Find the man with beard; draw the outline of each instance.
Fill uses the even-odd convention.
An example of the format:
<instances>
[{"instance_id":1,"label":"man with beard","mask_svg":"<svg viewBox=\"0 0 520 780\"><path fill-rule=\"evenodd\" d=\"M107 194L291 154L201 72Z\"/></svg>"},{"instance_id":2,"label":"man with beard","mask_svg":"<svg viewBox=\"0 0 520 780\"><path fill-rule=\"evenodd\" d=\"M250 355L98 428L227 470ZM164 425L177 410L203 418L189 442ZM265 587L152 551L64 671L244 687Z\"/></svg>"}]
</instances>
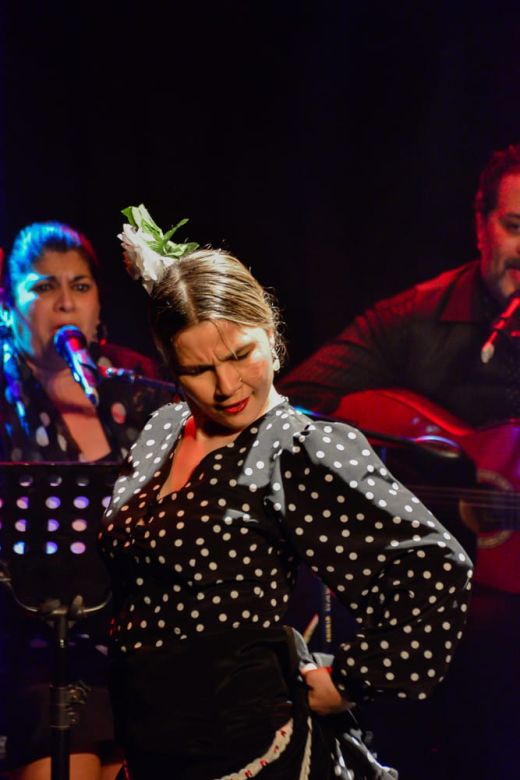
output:
<instances>
[{"instance_id":1,"label":"man with beard","mask_svg":"<svg viewBox=\"0 0 520 780\"><path fill-rule=\"evenodd\" d=\"M520 679L517 649L520 638L520 534L510 530L518 527L514 491L520 481L519 457L520 425L520 354L520 328L514 315L505 323L499 318L520 288L520 143L493 153L480 178L475 204L479 259L446 272L389 299L377 303L278 383L278 389L290 397L291 402L312 410L343 417L375 431L379 422L389 420L394 434L410 435L416 420L434 414L425 433L450 431L475 463L478 480L495 490L474 490L467 514L480 519L474 593L466 634L446 682L423 708L419 705L398 719L396 710L382 729L397 753L383 755L402 769L402 780L436 777L502 780L516 776L516 740L520 731ZM409 426L399 431L399 416L380 404L392 399L387 388L403 388L399 409L409 406ZM498 322L502 331L494 342L495 354L484 363L481 350ZM378 389L384 392L375 403L354 393ZM445 426L438 413L440 407L447 412ZM495 505L491 513L481 508L491 503ZM389 733L390 719L398 731ZM440 723L442 733L434 733Z\"/></svg>"},{"instance_id":2,"label":"man with beard","mask_svg":"<svg viewBox=\"0 0 520 780\"><path fill-rule=\"evenodd\" d=\"M389 387L405 387L437 403L471 425L483 425L496 420L520 415L520 387L517 374L516 341L502 339L494 357L486 366L481 362L481 347L489 335L491 324L504 308L508 299L520 286L520 144L494 153L481 175L476 198L476 228L480 259L455 268L391 298L377 303L348 326L335 338L283 378L277 386L290 396L291 400L319 412L334 413L340 406L343 396L361 390Z\"/></svg>"}]
</instances>

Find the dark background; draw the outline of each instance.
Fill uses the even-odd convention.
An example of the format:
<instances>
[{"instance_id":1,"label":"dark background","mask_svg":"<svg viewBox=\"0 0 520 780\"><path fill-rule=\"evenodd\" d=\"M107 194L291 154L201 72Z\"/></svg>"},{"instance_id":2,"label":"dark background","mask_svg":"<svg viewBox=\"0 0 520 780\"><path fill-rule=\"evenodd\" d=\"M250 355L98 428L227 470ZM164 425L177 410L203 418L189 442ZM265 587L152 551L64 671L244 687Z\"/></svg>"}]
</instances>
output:
<instances>
[{"instance_id":1,"label":"dark background","mask_svg":"<svg viewBox=\"0 0 520 780\"><path fill-rule=\"evenodd\" d=\"M261 282L276 289L287 323L291 362L297 362L371 302L474 256L472 201L479 171L492 150L520 140L520 3L492 1L380 2L346 0L342 2L196 1L188 2L95 3L7 2L0 6L0 156L0 243L8 249L17 230L31 221L56 218L82 229L95 244L106 271L105 317L111 340L150 352L144 292L124 274L117 239L123 206L144 202L164 229L185 215L191 218L185 235L202 243L227 246L251 267Z\"/></svg>"}]
</instances>

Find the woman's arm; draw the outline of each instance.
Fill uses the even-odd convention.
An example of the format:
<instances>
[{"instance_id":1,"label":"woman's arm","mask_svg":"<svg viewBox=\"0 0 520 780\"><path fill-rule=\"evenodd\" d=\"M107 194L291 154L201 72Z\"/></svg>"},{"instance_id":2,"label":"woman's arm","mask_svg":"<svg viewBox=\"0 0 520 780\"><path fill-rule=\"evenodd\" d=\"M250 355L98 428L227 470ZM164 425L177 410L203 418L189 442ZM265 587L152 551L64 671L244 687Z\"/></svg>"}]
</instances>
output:
<instances>
[{"instance_id":1,"label":"woman's arm","mask_svg":"<svg viewBox=\"0 0 520 780\"><path fill-rule=\"evenodd\" d=\"M311 422L294 440L294 446L280 453L277 485L281 486L274 498L286 536L295 552L334 592L342 603L351 611L359 625L356 636L338 649L332 672L333 682L346 700L356 702L387 692L402 697L424 698L444 675L462 632L469 596L470 560L460 545L419 501L389 473L360 432L348 426Z\"/></svg>"}]
</instances>

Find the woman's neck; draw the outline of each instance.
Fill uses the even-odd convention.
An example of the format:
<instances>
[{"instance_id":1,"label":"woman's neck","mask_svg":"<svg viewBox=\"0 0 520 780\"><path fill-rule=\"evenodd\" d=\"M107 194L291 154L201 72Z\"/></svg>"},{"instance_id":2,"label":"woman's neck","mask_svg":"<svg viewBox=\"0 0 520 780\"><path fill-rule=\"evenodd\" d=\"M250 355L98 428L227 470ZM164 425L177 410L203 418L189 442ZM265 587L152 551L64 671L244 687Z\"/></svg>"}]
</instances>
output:
<instances>
[{"instance_id":1,"label":"woman's neck","mask_svg":"<svg viewBox=\"0 0 520 780\"><path fill-rule=\"evenodd\" d=\"M46 387L55 383L61 383L69 381L67 380L75 381L69 368L62 360L44 361L40 361L25 357L25 361L33 374L42 385Z\"/></svg>"},{"instance_id":2,"label":"woman's neck","mask_svg":"<svg viewBox=\"0 0 520 780\"><path fill-rule=\"evenodd\" d=\"M269 395L265 406L261 414L242 429L229 429L206 417L197 415L197 411L193 410L192 415L188 420L184 429L184 435L189 437L201 444L209 440L213 440L217 439L224 443L235 440L244 429L265 415L273 408L283 401L283 398L273 387Z\"/></svg>"},{"instance_id":3,"label":"woman's neck","mask_svg":"<svg viewBox=\"0 0 520 780\"><path fill-rule=\"evenodd\" d=\"M94 408L82 389L73 376L69 368L64 364L56 364L50 367L28 359L27 364L35 377L43 387L47 396L61 412L82 410L90 415L95 413Z\"/></svg>"},{"instance_id":4,"label":"woman's neck","mask_svg":"<svg viewBox=\"0 0 520 780\"><path fill-rule=\"evenodd\" d=\"M70 370L64 363L44 366L37 362L26 359L27 364L35 377L40 383L44 389L45 393L62 419L72 438L76 443L84 459L88 461L94 461L109 455L111 448L104 428L98 416L95 408L89 400L80 386L74 379Z\"/></svg>"},{"instance_id":5,"label":"woman's neck","mask_svg":"<svg viewBox=\"0 0 520 780\"><path fill-rule=\"evenodd\" d=\"M70 369L62 362L51 365L47 363L45 364L25 358L27 364L33 374L41 384L46 385L56 380L66 379L68 375L74 382Z\"/></svg>"}]
</instances>

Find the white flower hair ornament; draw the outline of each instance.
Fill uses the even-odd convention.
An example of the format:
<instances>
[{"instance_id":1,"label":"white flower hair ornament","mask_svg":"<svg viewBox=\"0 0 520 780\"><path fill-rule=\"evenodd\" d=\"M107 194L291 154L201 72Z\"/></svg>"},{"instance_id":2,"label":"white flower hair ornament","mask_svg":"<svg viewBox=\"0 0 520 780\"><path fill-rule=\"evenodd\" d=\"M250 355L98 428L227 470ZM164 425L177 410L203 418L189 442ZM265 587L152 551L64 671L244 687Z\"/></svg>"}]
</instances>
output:
<instances>
[{"instance_id":1,"label":"white flower hair ornament","mask_svg":"<svg viewBox=\"0 0 520 780\"><path fill-rule=\"evenodd\" d=\"M182 243L174 243L171 238L178 229L188 222L188 219L182 219L165 234L154 221L145 206L142 204L136 207L130 206L121 211L128 220L123 226L123 232L118 235L123 247L126 267L132 278L141 280L146 290L150 294L154 285L161 280L167 268L174 264L184 255L197 249L200 245L194 242Z\"/></svg>"}]
</instances>

